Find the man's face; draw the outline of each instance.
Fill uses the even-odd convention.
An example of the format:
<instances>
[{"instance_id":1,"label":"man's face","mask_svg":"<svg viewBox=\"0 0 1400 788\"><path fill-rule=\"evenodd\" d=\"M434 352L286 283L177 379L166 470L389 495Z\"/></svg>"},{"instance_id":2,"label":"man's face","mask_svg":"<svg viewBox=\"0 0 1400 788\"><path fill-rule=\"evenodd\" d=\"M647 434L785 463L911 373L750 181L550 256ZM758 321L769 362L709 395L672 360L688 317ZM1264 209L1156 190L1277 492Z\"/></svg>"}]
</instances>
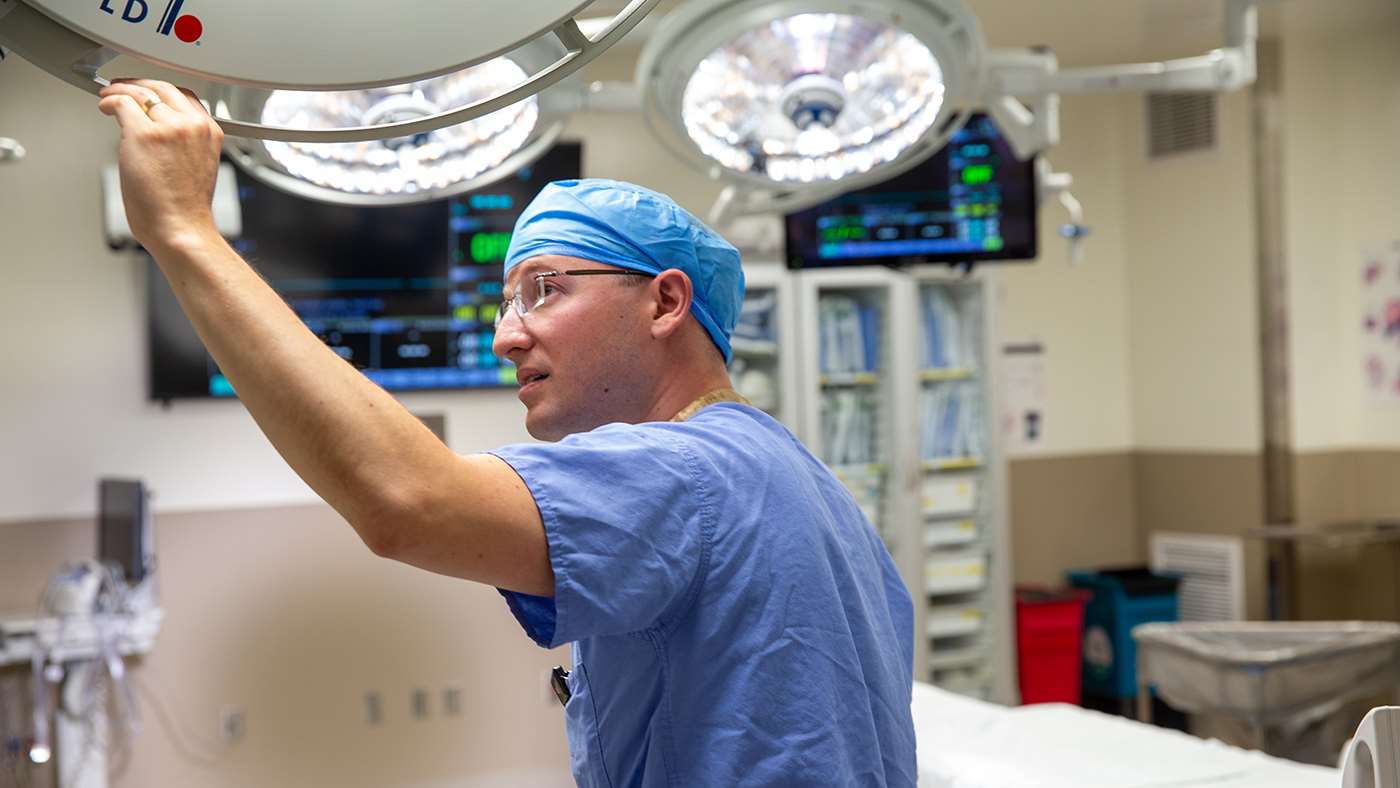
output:
<instances>
[{"instance_id":1,"label":"man's face","mask_svg":"<svg viewBox=\"0 0 1400 788\"><path fill-rule=\"evenodd\" d=\"M555 276L544 279L546 299L542 305L526 304L529 314L523 317L510 308L496 331L492 351L515 364L520 387L518 397L527 408L526 427L531 435L542 440L558 440L569 434L586 431L606 423L628 419L645 407L645 393L636 383L647 378L639 351L648 336L649 288L625 285L626 277L606 276ZM622 269L576 258L542 254L511 270L504 291L509 298L534 275L548 271Z\"/></svg>"}]
</instances>

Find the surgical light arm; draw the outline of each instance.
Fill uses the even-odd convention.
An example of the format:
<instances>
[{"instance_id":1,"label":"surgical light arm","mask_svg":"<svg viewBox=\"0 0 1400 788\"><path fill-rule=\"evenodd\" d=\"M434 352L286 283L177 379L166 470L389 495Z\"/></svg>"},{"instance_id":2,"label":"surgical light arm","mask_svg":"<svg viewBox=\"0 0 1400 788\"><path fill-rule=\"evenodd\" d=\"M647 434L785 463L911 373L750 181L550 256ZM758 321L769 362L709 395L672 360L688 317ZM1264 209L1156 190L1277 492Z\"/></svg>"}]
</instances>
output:
<instances>
[{"instance_id":1,"label":"surgical light arm","mask_svg":"<svg viewBox=\"0 0 1400 788\"><path fill-rule=\"evenodd\" d=\"M1051 148L1059 143L1059 99L1061 94L1131 91L1228 91L1252 84L1256 73L1257 0L1226 0L1225 46L1203 55L1162 61L1079 68L1061 69L1054 54L1045 49L1008 49L987 51L984 75L975 94L949 104L952 111L964 111L970 106L987 110L1019 158L1026 160ZM727 187L711 211L710 218L719 223L746 213L799 209L822 201L836 192L849 190L854 185L846 182L835 189L797 185L789 193L734 186ZM1067 173L1053 173L1046 164L1038 172L1042 197L1054 196L1069 213L1069 222L1058 229L1071 243L1071 259L1079 260L1079 241L1090 232L1082 220L1082 207L1070 190L1072 180Z\"/></svg>"},{"instance_id":2,"label":"surgical light arm","mask_svg":"<svg viewBox=\"0 0 1400 788\"><path fill-rule=\"evenodd\" d=\"M1257 0L1226 0L1225 47L1200 56L1153 62L1060 70L1054 54L1043 50L994 50L988 54L988 78L984 104L1018 157L1024 160L1048 150L1059 142L1059 95L1128 91L1178 92L1235 90L1250 85L1256 78ZM1069 214L1069 222L1058 227L1058 233L1069 241L1071 264L1082 262L1081 240L1092 231L1083 221L1082 205L1071 193L1072 177L1067 173L1055 173L1043 157L1036 168L1041 198L1055 196Z\"/></svg>"},{"instance_id":3,"label":"surgical light arm","mask_svg":"<svg viewBox=\"0 0 1400 788\"><path fill-rule=\"evenodd\" d=\"M1058 95L1134 91L1153 92L1209 92L1237 90L1252 84L1256 76L1257 0L1226 0L1225 46L1204 55L1163 61L1078 68L1060 70L1054 54L1039 50L995 50L989 53L987 86L983 102L1022 159L1053 147L1059 140Z\"/></svg>"}]
</instances>

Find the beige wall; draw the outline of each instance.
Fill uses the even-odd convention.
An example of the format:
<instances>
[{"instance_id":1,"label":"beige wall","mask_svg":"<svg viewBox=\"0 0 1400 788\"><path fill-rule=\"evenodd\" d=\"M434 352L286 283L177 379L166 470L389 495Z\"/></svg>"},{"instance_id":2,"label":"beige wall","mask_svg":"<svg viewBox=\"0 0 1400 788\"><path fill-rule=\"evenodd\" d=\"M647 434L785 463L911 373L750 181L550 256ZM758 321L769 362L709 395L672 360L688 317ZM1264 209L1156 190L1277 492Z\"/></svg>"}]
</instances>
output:
<instances>
[{"instance_id":1,"label":"beige wall","mask_svg":"<svg viewBox=\"0 0 1400 788\"><path fill-rule=\"evenodd\" d=\"M1400 507L1400 449L1384 450L1337 450L1300 453L1295 459L1295 472L1298 482L1298 520L1306 525L1327 521L1385 520L1396 521Z\"/></svg>"},{"instance_id":2,"label":"beige wall","mask_svg":"<svg viewBox=\"0 0 1400 788\"><path fill-rule=\"evenodd\" d=\"M1301 31L1283 47L1285 134L1285 224L1290 283L1291 353L1296 444L1301 451L1345 447L1393 448L1400 445L1400 405L1376 405L1364 390L1361 348L1361 267L1363 253L1400 239L1396 208L1400 201L1400 160L1393 153L1400 134L1400 49L1394 44L1400 35L1400 7L1392 8L1388 17L1373 19L1364 27L1321 33Z\"/></svg>"},{"instance_id":3,"label":"beige wall","mask_svg":"<svg viewBox=\"0 0 1400 788\"><path fill-rule=\"evenodd\" d=\"M1068 221L1067 213L1055 201L1041 207L1040 257L1031 265L1009 264L998 269L1000 335L1006 341L1038 340L1046 349L1046 418L1043 444L1011 456L1017 458L1101 453L1127 450L1133 445L1129 350L1127 283L1131 264L1123 175L1132 152L1131 140L1121 128L1128 98L1109 95L1065 97L1061 108L1063 142L1050 153L1054 168L1074 175L1074 193L1086 207L1086 222L1094 227L1093 235L1083 245L1083 263L1071 265L1068 243L1057 235L1057 226Z\"/></svg>"},{"instance_id":4,"label":"beige wall","mask_svg":"<svg viewBox=\"0 0 1400 788\"><path fill-rule=\"evenodd\" d=\"M1126 177L1130 354L1138 524L1143 540L1156 529L1243 535L1264 523L1259 448L1262 444L1257 331L1250 96L1240 93L1219 98L1220 144L1214 152L1150 161L1141 153L1145 132L1142 105L1127 114L1126 133L1133 142ZM1282 60L1284 229L1289 295L1288 314L1298 522L1308 525L1348 518L1396 516L1393 450L1400 444L1400 409L1374 406L1361 390L1359 269L1362 251L1400 236L1393 206L1400 200L1400 172L1390 150L1400 130L1400 56L1393 44L1400 30L1400 9L1366 19L1366 25L1321 28L1307 12L1276 10ZM1382 548L1354 553L1314 545L1299 553L1300 613L1307 616L1397 616L1388 579L1393 550ZM1260 542L1246 537L1248 610L1263 615L1265 566Z\"/></svg>"},{"instance_id":5,"label":"beige wall","mask_svg":"<svg viewBox=\"0 0 1400 788\"><path fill-rule=\"evenodd\" d=\"M1267 610L1265 553L1262 542L1247 537L1247 532L1263 524L1262 464L1258 455L1231 453L1144 451L1136 456L1135 473L1139 526L1144 539L1156 531L1214 534L1243 538L1244 548L1246 616L1253 619L1265 618Z\"/></svg>"},{"instance_id":6,"label":"beige wall","mask_svg":"<svg viewBox=\"0 0 1400 788\"><path fill-rule=\"evenodd\" d=\"M1400 541L1354 542L1313 539L1304 541L1297 550L1298 616L1305 619L1355 618L1400 621ZM1346 449L1303 452L1295 458L1297 521L1306 527L1343 523L1396 522L1400 512L1400 450Z\"/></svg>"},{"instance_id":7,"label":"beige wall","mask_svg":"<svg viewBox=\"0 0 1400 788\"><path fill-rule=\"evenodd\" d=\"M1298 454L1295 460L1297 521L1306 528L1351 521L1396 520L1400 506L1400 406L1378 403L1364 387L1361 268L1365 253L1400 239L1396 208L1400 201L1400 164L1392 153L1400 131L1400 7L1392 6L1363 25L1334 29L1298 29L1282 50L1285 130L1284 183L1285 238L1290 292L1290 367L1293 395L1292 422ZM1400 621L1400 588L1396 584L1400 547L1395 542L1347 545L1310 540L1298 548L1298 614L1306 619L1371 618Z\"/></svg>"},{"instance_id":8,"label":"beige wall","mask_svg":"<svg viewBox=\"0 0 1400 788\"><path fill-rule=\"evenodd\" d=\"M373 556L330 508L314 505L287 508L165 515L155 519L162 603L166 616L154 651L133 670L145 722L128 769L113 786L249 786L298 788L315 785L359 786L510 785L509 773L536 770L529 786L571 786L561 707L547 694L544 676L551 665L570 662L567 650L545 651L527 640L494 589L427 573ZM61 562L93 552L92 521L58 521L0 524L0 609L31 610L46 578ZM220 711L239 706L246 712L247 738L229 750L218 737ZM430 691L429 719L410 719L410 693L419 687ZM375 726L365 720L364 693L381 692L385 721ZM449 686L462 690L462 715L445 717L441 697ZM166 729L165 714L177 729L178 746ZM215 755L216 769L200 764Z\"/></svg>"},{"instance_id":9,"label":"beige wall","mask_svg":"<svg viewBox=\"0 0 1400 788\"><path fill-rule=\"evenodd\" d=\"M1062 143L1049 154L1055 169L1073 174L1075 195L1083 204L1094 234L1084 243L1082 263L1071 265L1068 245L1055 231L1069 217L1055 201L1041 207L1040 255L1033 265L1007 265L998 271L998 329L1004 341L1038 341L1045 347L1046 427L1041 445L1010 454L1008 490L1014 583L1060 586L1068 569L1144 563L1145 553L1137 522L1133 470L1133 400L1128 287L1133 259L1129 238L1126 172L1136 147L1125 129L1127 114L1138 105L1136 97L1115 95L1066 96L1061 104Z\"/></svg>"},{"instance_id":10,"label":"beige wall","mask_svg":"<svg viewBox=\"0 0 1400 788\"><path fill-rule=\"evenodd\" d=\"M1013 337L1074 337L1070 360L1059 357L1064 341L1047 340L1051 377L1047 427L1066 422L1074 438L1016 458L1011 470L1017 580L1043 582L1074 563L1077 551L1106 549L1126 561L1144 559L1146 540L1154 529L1241 534L1264 523L1259 453L1262 441L1255 279L1255 231L1250 96L1244 92L1219 97L1219 145L1214 151L1148 160L1142 97L1101 98L1090 129L1066 127L1066 138L1097 139L1094 155L1119 167L1123 204L1112 217L1123 224L1106 249L1089 242L1097 254L1122 252L1122 263L1093 260L1122 280L1122 301L1114 301L1103 270L1091 281L1046 264L1020 274L1029 286L1005 299L1003 330ZM1351 518L1393 518L1400 513L1399 487L1400 408L1370 403L1361 387L1359 269L1362 252L1400 237L1400 160L1389 154L1400 132L1400 5L1373 3L1365 13L1329 15L1298 3L1267 10L1266 27L1281 39L1284 110L1284 230L1289 282L1290 355L1298 519L1305 524ZM1366 585L1388 575L1374 549L1363 566L1315 547L1301 555L1302 579L1317 599L1394 597L1387 589ZM1115 495L1105 469L1077 472L1105 461L1103 456L1074 456L1115 425L1120 410L1110 393L1121 379L1128 388L1129 449L1135 482L1132 496ZM1063 288L1087 285L1110 299L1088 315L1050 314ZM1246 538L1250 612L1262 615L1264 566L1260 543ZM1122 332L1122 365L1090 366L1105 343L1088 338L1090 327ZM1138 543L1129 551L1117 531L1093 524L1119 518L1131 499ZM1061 386L1068 385L1074 402L1101 407L1102 422L1091 425L1093 408L1067 407ZM1069 486L1096 504L1090 512L1061 498ZM1089 184L1074 166L1077 186L1098 185L1109 175L1091 167ZM1100 199L1084 201L1095 226ZM1340 569L1328 575L1311 572L1313 564ZM1346 603L1325 604L1333 612L1348 610Z\"/></svg>"},{"instance_id":11,"label":"beige wall","mask_svg":"<svg viewBox=\"0 0 1400 788\"><path fill-rule=\"evenodd\" d=\"M1254 277L1255 264L1251 134L1248 91L1220 95L1218 102L1218 146L1213 150L1148 160L1145 102L1137 96L1126 114L1124 129L1130 152L1126 176L1128 272L1128 324L1135 447L1156 450L1256 452L1261 444Z\"/></svg>"},{"instance_id":12,"label":"beige wall","mask_svg":"<svg viewBox=\"0 0 1400 788\"><path fill-rule=\"evenodd\" d=\"M1049 237L1042 263L1026 271L1008 270L1008 282L1024 286L1005 297L1002 329L1007 337L1042 339L1048 350L1047 444L1040 450L1015 456L1010 471L1016 581L1058 583L1069 568L1146 562L1148 537L1154 529L1240 534L1263 523L1257 453L1262 442L1256 319L1252 153L1249 94L1241 91L1219 97L1218 145L1212 151L1148 160L1145 107L1141 94L1066 98L1063 145L1052 154L1057 168L1071 171L1095 233L1086 244L1091 259L1080 269L1063 266L1063 242ZM1248 607L1253 614L1263 611L1264 568L1259 544L1247 543ZM1088 313L1078 313L1076 293L1092 292L1098 304ZM1042 212L1043 238L1059 220L1057 205ZM1063 150L1079 140L1093 141L1088 148ZM1233 482L1220 484L1222 469Z\"/></svg>"},{"instance_id":13,"label":"beige wall","mask_svg":"<svg viewBox=\"0 0 1400 788\"><path fill-rule=\"evenodd\" d=\"M1099 568L1145 563L1146 557L1138 525L1138 509L1134 454L1127 452L1106 453L1018 460L1010 462L1009 493L1012 521L1011 545L1015 583L1051 587L1064 585L1066 570Z\"/></svg>"},{"instance_id":14,"label":"beige wall","mask_svg":"<svg viewBox=\"0 0 1400 788\"><path fill-rule=\"evenodd\" d=\"M1096 233L1089 242L1097 279L1079 279L1085 272L1040 265L1038 289L1024 292L1044 310L1035 311L1008 299L1007 323L1040 319L1045 326L1074 327L1073 348L1064 362L1057 351L1066 343L1049 342L1048 366L1057 371L1050 384L1067 386L1071 408L1063 397L1049 401L1047 424L1054 425L1067 410L1076 441L1112 430L1127 439L1125 451L1082 455L1063 445L1032 461L1024 456L1012 464L1013 547L1018 582L1058 582L1068 568L1146 562L1149 534L1159 530L1240 534L1263 523L1257 453L1261 442L1254 280L1252 151L1248 92L1220 96L1218 142L1213 150L1154 160L1148 159L1145 105L1140 94L1101 97L1081 128L1066 127L1066 138L1095 139L1090 157L1113 166L1111 174L1090 167L1090 186L1111 180L1121 197L1104 194L1086 204L1091 212L1109 210L1107 218L1090 214ZM1055 303L1062 289L1098 281L1103 302L1086 316ZM1258 543L1247 544L1248 609L1258 615L1263 609L1264 569ZM1103 224L1113 229L1106 240L1097 233ZM1087 367L1090 357L1105 362L1095 370ZM1058 306L1059 322L1043 316ZM1122 401L1113 396L1118 385L1125 391Z\"/></svg>"}]
</instances>

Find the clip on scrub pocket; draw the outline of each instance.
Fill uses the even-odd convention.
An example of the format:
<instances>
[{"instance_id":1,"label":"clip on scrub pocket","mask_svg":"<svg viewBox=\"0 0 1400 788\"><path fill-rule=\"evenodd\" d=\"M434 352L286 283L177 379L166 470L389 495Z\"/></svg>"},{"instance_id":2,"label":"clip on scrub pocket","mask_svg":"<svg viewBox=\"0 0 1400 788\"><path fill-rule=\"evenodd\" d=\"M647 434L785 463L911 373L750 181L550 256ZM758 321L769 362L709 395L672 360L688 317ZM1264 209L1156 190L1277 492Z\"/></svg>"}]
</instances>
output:
<instances>
[{"instance_id":1,"label":"clip on scrub pocket","mask_svg":"<svg viewBox=\"0 0 1400 788\"><path fill-rule=\"evenodd\" d=\"M571 692L567 682L570 676L570 672L561 666L554 666L551 672L550 679L550 685L556 697L559 701L561 705L566 705L571 696Z\"/></svg>"}]
</instances>

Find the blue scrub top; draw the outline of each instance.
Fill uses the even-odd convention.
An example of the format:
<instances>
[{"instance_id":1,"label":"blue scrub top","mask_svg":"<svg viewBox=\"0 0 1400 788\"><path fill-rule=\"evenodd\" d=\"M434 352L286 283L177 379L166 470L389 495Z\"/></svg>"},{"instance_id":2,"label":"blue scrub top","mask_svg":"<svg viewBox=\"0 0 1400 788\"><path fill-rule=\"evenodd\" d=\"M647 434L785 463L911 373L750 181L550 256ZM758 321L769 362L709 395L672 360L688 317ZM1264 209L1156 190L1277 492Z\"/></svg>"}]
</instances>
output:
<instances>
[{"instance_id":1,"label":"blue scrub top","mask_svg":"<svg viewBox=\"0 0 1400 788\"><path fill-rule=\"evenodd\" d=\"M634 786L915 786L917 779L911 704L913 641L913 603L883 543L842 484L783 425L751 406L723 402L705 408L684 423L611 424L555 443L512 445L494 452L515 469L533 494L544 522L557 589L553 598L501 591L528 636L544 647L573 642L574 662L565 714L573 774L583 788Z\"/></svg>"}]
</instances>

